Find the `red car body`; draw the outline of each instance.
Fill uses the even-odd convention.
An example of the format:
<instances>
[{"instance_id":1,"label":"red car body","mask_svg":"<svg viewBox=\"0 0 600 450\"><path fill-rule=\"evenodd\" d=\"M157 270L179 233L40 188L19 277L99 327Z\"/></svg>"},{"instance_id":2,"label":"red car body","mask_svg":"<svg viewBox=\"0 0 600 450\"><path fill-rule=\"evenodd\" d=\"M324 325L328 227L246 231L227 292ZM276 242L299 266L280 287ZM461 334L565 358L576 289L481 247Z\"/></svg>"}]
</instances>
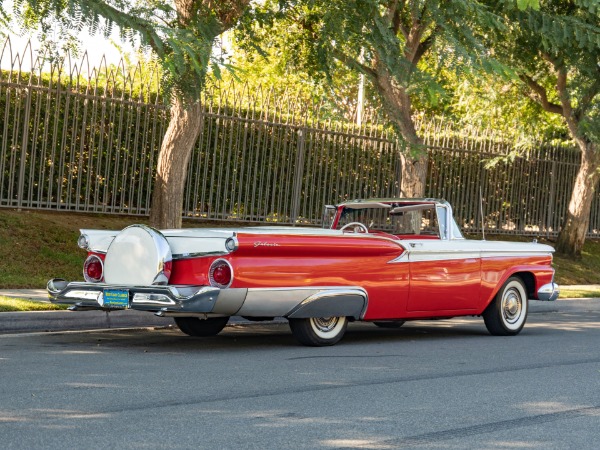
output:
<instances>
[{"instance_id":1,"label":"red car body","mask_svg":"<svg viewBox=\"0 0 600 450\"><path fill-rule=\"evenodd\" d=\"M83 230L79 245L89 250L84 273L86 283L54 279L47 284L50 297L54 302L71 304L74 309L139 309L153 312L160 316L173 316L182 331L195 336L216 334L233 314L257 320L281 316L287 318L298 341L310 345L331 345L340 339L349 320L371 321L381 326L399 326L406 320L482 315L491 334L516 335L526 322L528 299L553 300L558 296L558 287L553 283L552 248L542 244L466 240L461 235L446 201L431 199L376 199L350 202L327 208L332 218L326 222L330 229L291 227L263 227L234 230L167 230L160 232L144 226L131 226L120 232ZM360 215L367 217L368 225L354 219Z\"/></svg>"}]
</instances>

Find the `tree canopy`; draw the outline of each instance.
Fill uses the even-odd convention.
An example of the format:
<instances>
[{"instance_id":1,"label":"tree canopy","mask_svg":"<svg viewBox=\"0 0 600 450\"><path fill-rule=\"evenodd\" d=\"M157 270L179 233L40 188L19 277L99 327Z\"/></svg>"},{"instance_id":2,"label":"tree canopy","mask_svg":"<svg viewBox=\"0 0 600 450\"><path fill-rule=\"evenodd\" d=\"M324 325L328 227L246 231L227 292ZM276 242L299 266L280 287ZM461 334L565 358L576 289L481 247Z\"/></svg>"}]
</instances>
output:
<instances>
[{"instance_id":1,"label":"tree canopy","mask_svg":"<svg viewBox=\"0 0 600 450\"><path fill-rule=\"evenodd\" d=\"M502 27L502 20L485 5L476 0L417 0L395 1L371 0L293 0L282 2L267 0L254 14L246 18L244 31L246 46L260 47L263 36L276 36L268 41L277 43L290 62L318 78L333 79L340 64L351 70L364 75L369 81L397 134L407 144L402 159L401 195L409 197L424 195L427 160L414 123L415 105L436 107L443 96L441 71L448 70L466 73L480 67L501 72L504 67L488 54L482 39L485 31ZM278 25L284 33L272 33Z\"/></svg>"},{"instance_id":2,"label":"tree canopy","mask_svg":"<svg viewBox=\"0 0 600 450\"><path fill-rule=\"evenodd\" d=\"M505 25L489 36L485 43L492 53L513 72L513 80L518 80L523 93L545 111L562 119L568 128L571 137L582 152L581 166L575 182L566 218L557 242L557 251L579 257L587 233L592 202L600 177L600 0L544 0L534 7L520 8L512 0L490 1L488 3L491 10L501 18Z\"/></svg>"},{"instance_id":3,"label":"tree canopy","mask_svg":"<svg viewBox=\"0 0 600 450\"><path fill-rule=\"evenodd\" d=\"M216 2L211 0L154 0L146 1L104 0L15 0L15 11L25 27L45 29L56 24L74 34L85 27L93 33L110 34L113 27L118 27L123 39L134 39L137 35L143 45L152 48L162 65L165 84L171 95L170 122L161 145L152 197L150 221L154 226L161 228L180 228L182 221L182 208L187 165L198 135L201 123L200 94L210 65L217 73L220 69L219 63L212 58L212 49L217 37L237 23L246 10L250 0L224 0Z\"/></svg>"}]
</instances>

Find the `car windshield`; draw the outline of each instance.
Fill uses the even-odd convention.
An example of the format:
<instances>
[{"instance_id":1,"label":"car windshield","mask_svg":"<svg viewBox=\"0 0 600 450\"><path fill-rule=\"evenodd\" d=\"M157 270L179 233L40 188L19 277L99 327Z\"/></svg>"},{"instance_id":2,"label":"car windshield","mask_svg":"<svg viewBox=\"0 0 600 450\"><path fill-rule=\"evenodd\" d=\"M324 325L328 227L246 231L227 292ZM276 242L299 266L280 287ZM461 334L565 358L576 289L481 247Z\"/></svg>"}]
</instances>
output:
<instances>
[{"instance_id":1,"label":"car windshield","mask_svg":"<svg viewBox=\"0 0 600 450\"><path fill-rule=\"evenodd\" d=\"M416 235L440 237L440 230L435 204L410 204L394 205L382 204L381 206L373 207L371 206L362 208L357 205L352 205L344 208L342 212L336 228L339 229L351 223L356 222L363 224L368 228L370 232L384 232L396 235Z\"/></svg>"}]
</instances>

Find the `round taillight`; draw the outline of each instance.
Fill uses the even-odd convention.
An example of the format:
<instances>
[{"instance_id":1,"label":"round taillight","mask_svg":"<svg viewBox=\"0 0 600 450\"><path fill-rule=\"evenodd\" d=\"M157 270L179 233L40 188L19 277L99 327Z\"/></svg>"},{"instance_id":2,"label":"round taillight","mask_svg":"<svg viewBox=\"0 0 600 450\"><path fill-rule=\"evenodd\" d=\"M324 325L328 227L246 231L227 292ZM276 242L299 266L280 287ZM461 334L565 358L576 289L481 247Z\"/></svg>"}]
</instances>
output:
<instances>
[{"instance_id":1,"label":"round taillight","mask_svg":"<svg viewBox=\"0 0 600 450\"><path fill-rule=\"evenodd\" d=\"M94 255L89 255L84 264L84 268L83 273L84 277L87 282L100 282L103 277L103 262L98 256Z\"/></svg>"},{"instance_id":2,"label":"round taillight","mask_svg":"<svg viewBox=\"0 0 600 450\"><path fill-rule=\"evenodd\" d=\"M211 286L221 288L226 288L230 286L233 280L233 270L231 266L228 261L223 259L220 259L213 262L210 267L209 272L209 281Z\"/></svg>"}]
</instances>

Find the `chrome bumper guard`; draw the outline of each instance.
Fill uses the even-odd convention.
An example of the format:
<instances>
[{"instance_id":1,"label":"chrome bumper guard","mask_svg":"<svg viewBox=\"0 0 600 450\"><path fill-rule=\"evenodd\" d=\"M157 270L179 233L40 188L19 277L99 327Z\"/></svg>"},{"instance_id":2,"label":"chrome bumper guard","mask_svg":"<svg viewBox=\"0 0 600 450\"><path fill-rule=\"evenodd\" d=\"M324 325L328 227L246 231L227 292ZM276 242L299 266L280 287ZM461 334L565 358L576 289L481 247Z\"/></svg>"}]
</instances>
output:
<instances>
[{"instance_id":1,"label":"chrome bumper guard","mask_svg":"<svg viewBox=\"0 0 600 450\"><path fill-rule=\"evenodd\" d=\"M206 286L177 286L173 285L131 286L108 285L100 283L70 282L60 279L53 279L48 282L47 289L51 302L72 305L69 309L76 310L94 309L107 311L127 308L123 307L107 307L104 303L104 289L127 291L129 297L128 308L138 310L155 312L157 316L224 315L236 315L254 317L287 317L292 318L342 316L351 316L357 319L362 318L366 310L368 298L365 290L359 287L301 287L279 288L232 288L222 289Z\"/></svg>"},{"instance_id":2,"label":"chrome bumper guard","mask_svg":"<svg viewBox=\"0 0 600 450\"><path fill-rule=\"evenodd\" d=\"M560 291L559 292L559 287L556 283L552 282L544 285L538 289L537 296L539 300L546 301L553 301L557 299L559 295Z\"/></svg>"}]
</instances>

